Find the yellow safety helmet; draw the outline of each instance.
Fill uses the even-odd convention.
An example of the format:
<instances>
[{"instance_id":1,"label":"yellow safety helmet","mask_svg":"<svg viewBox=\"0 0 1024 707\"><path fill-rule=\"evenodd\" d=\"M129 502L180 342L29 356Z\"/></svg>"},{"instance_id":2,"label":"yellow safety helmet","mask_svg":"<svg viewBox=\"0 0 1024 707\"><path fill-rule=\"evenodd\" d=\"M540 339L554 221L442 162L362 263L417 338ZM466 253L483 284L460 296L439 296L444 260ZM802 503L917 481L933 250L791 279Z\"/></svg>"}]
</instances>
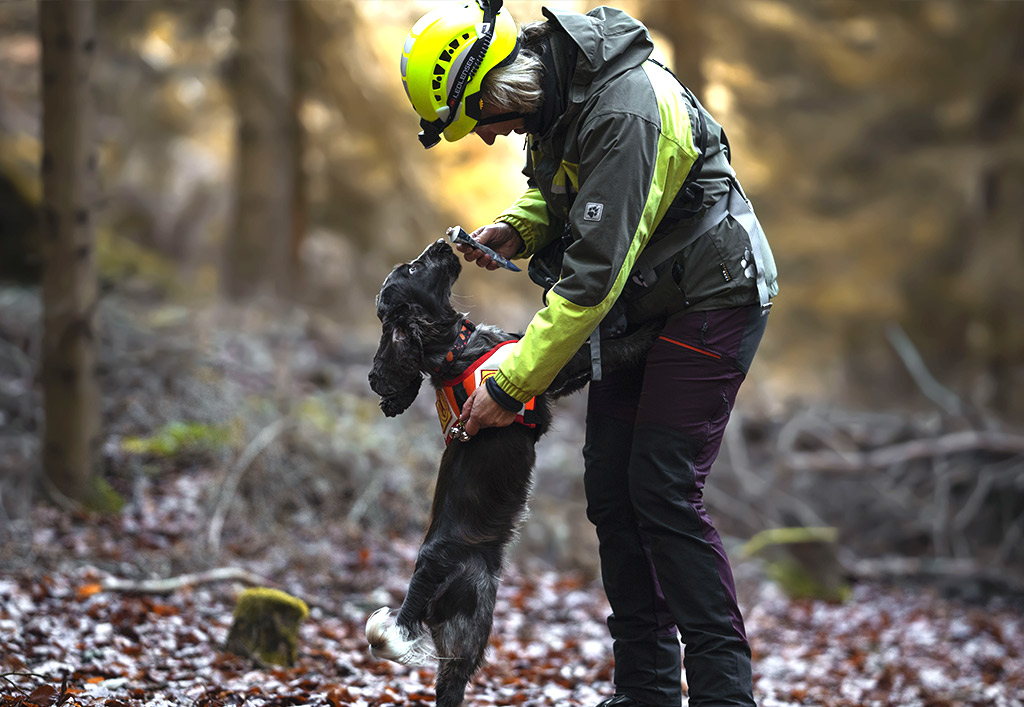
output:
<instances>
[{"instance_id":1,"label":"yellow safety helmet","mask_svg":"<svg viewBox=\"0 0 1024 707\"><path fill-rule=\"evenodd\" d=\"M406 40L402 51L401 70L403 85L414 109L420 117L421 132L418 137L426 149L438 144L442 134L450 143L468 135L481 120L482 100L480 90L484 75L494 67L511 63L518 52L519 43L516 25L509 13L501 10L502 0L476 0L460 4L450 3L429 12L416 22ZM499 116L506 120L513 116Z\"/></svg>"}]
</instances>

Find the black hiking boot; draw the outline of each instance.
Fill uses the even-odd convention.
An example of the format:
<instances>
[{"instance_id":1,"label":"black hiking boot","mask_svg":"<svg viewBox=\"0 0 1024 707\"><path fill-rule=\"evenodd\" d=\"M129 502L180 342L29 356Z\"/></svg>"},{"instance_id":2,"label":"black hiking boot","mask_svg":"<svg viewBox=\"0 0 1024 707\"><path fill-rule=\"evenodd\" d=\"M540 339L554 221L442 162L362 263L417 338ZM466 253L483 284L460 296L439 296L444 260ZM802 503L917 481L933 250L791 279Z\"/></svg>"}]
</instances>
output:
<instances>
[{"instance_id":1,"label":"black hiking boot","mask_svg":"<svg viewBox=\"0 0 1024 707\"><path fill-rule=\"evenodd\" d=\"M643 703L639 702L625 695L618 694L599 703L596 707L648 707Z\"/></svg>"}]
</instances>

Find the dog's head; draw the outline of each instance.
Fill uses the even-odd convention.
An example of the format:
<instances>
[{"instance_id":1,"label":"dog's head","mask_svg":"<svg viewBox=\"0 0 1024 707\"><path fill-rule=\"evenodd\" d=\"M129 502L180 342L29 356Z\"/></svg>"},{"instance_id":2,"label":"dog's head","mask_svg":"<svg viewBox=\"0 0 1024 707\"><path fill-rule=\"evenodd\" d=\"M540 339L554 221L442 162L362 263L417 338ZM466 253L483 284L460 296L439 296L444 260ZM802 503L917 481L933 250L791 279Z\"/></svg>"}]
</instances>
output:
<instances>
[{"instance_id":1,"label":"dog's head","mask_svg":"<svg viewBox=\"0 0 1024 707\"><path fill-rule=\"evenodd\" d=\"M385 280L377 297L377 315L382 323L382 336L369 377L370 386L381 398L381 409L389 417L402 413L410 406L418 393L423 378L425 354L449 344L453 327L462 317L450 305L451 290L461 271L461 261L443 238L428 246L414 261L396 266Z\"/></svg>"}]
</instances>

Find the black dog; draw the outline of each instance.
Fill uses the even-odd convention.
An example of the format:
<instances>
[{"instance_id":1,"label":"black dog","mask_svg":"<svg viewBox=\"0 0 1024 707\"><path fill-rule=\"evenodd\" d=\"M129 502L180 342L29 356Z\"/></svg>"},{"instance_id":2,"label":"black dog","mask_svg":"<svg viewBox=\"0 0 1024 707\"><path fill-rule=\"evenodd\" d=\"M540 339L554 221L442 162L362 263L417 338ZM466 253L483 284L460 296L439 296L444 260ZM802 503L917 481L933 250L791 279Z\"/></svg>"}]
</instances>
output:
<instances>
[{"instance_id":1,"label":"black dog","mask_svg":"<svg viewBox=\"0 0 1024 707\"><path fill-rule=\"evenodd\" d=\"M536 397L526 419L503 428L486 428L467 441L450 441L443 454L437 477L430 524L420 548L406 597L393 621L387 607L375 611L367 621L366 636L374 655L404 664L422 664L436 659L439 663L436 685L437 704L441 707L456 707L462 703L467 682L482 664L489 637L505 549L524 514L531 487L535 443L550 425L550 400L580 389L590 379L590 348L584 346L559 375L546 394ZM385 280L377 298L377 314L384 329L369 377L370 387L381 396L381 409L389 417L403 413L415 400L425 374L439 391L499 345L517 338L493 326L473 325L450 305L451 290L461 271L460 259L443 239L427 247L414 261L397 266ZM650 327L632 336L604 342L601 362L607 371L640 362L658 333ZM431 650L426 629L434 642Z\"/></svg>"}]
</instances>

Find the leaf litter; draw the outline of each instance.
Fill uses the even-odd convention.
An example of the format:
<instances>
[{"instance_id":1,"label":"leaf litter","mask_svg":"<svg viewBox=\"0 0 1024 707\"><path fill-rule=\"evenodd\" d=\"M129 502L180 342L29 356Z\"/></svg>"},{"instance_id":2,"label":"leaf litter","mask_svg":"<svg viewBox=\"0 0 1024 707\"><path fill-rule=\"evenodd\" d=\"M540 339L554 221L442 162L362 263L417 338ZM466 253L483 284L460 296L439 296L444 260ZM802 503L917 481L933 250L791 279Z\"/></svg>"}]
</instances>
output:
<instances>
[{"instance_id":1,"label":"leaf litter","mask_svg":"<svg viewBox=\"0 0 1024 707\"><path fill-rule=\"evenodd\" d=\"M430 492L417 473L437 464L435 432L428 396L421 396L422 414L404 423L402 440L381 425L375 402L365 394L366 351L353 352L300 332L316 329L312 321L272 319L275 336L254 336L213 324L199 337L189 328L170 326L159 337L121 308L107 312L107 386L124 392L108 421L112 436L104 454L128 503L117 515L97 516L34 505L0 528L0 707L91 705L118 707L326 705L333 706L432 705L434 671L377 661L366 650L362 626L373 609L401 604L426 517L409 502ZM1024 600L997 595L974 603L942 595L935 588L860 583L845 604L789 599L748 565L736 567L753 655L755 694L761 707L895 705L903 707L1024 706ZM605 622L609 610L597 580L532 561L524 551L508 567L500 591L487 665L469 686L468 705L593 706L612 693L612 655ZM148 467L123 452L117 438L140 438L175 420L194 419L216 424L237 414L263 425L284 413L268 403L279 385L289 392L298 425L274 458L249 473L246 504L238 504L217 553L211 553L203 535L212 505L210 491L222 488L224 459L214 450L195 451L188 464L155 461ZM290 668L265 668L222 651L237 596L245 585L231 581L195 584L164 594L108 590L110 579L142 580L173 577L217 564L237 566L309 602L312 614L300 629L298 662ZM37 453L28 352L38 314L34 296L20 295L2 324L5 336L24 348L26 365L0 374L20 402L5 412L0 460L8 468L29 468ZM206 347L182 348L192 340L207 341ZM267 341L283 342L284 352L270 348Z\"/></svg>"},{"instance_id":2,"label":"leaf litter","mask_svg":"<svg viewBox=\"0 0 1024 707\"><path fill-rule=\"evenodd\" d=\"M113 517L66 515L46 506L33 509L31 537L22 547L36 560L30 565L7 562L0 574L0 707L95 705L114 707L333 705L433 705L433 669L399 666L369 656L361 630L367 614L382 604L398 607L415 557L416 543L399 537L351 532L310 544L309 555L283 559L271 553L233 560L295 595L315 598L310 617L301 627L298 663L288 668L258 666L222 650L240 583L224 582L193 585L162 595L108 591L103 583L129 567L126 559L178 551L198 510L187 508L194 495L181 488L204 480L189 476L150 485L148 520L128 512ZM929 588L858 584L845 604L789 599L770 583L759 582L746 592L745 616L754 652L755 692L761 707L889 705L939 707L966 705L1021 706L1024 689L1024 623L1020 599L994 597L980 604L944 597ZM518 561L509 566L500 591L488 663L470 686L468 705L593 705L612 693L612 658L604 620L609 612L598 581Z\"/></svg>"}]
</instances>

